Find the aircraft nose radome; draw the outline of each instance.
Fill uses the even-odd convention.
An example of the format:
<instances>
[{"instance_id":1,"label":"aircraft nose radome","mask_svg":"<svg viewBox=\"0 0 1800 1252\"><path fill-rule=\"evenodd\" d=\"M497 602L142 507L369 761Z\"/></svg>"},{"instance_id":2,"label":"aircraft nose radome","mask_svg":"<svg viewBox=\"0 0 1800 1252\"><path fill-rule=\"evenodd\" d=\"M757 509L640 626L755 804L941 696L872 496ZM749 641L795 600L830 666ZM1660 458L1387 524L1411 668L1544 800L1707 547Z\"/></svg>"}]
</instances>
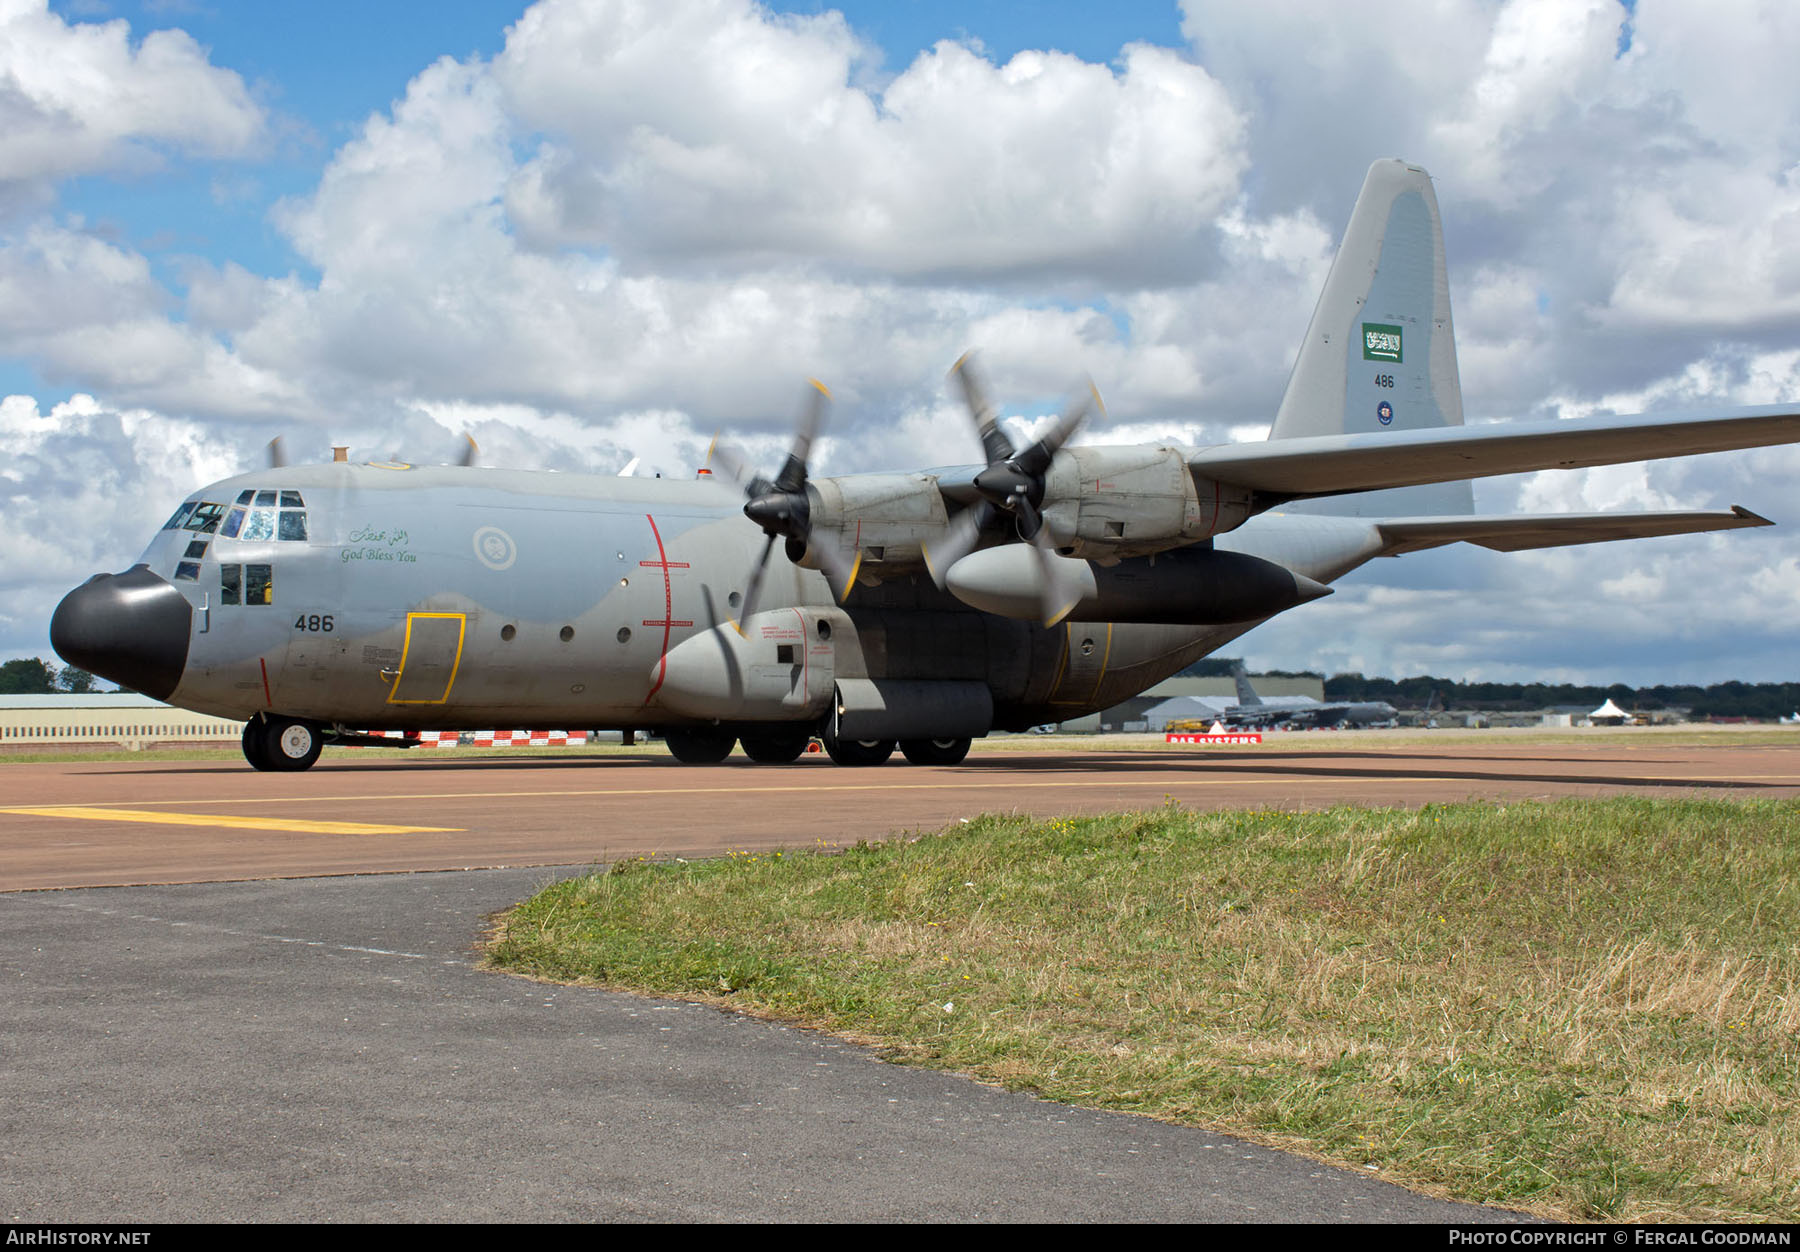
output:
<instances>
[{"instance_id":1,"label":"aircraft nose radome","mask_svg":"<svg viewBox=\"0 0 1800 1252\"><path fill-rule=\"evenodd\" d=\"M168 698L179 682L187 660L193 612L184 596L171 584L140 563L122 574L99 574L66 595L55 611L50 628L52 646L66 662L159 700Z\"/></svg>"}]
</instances>

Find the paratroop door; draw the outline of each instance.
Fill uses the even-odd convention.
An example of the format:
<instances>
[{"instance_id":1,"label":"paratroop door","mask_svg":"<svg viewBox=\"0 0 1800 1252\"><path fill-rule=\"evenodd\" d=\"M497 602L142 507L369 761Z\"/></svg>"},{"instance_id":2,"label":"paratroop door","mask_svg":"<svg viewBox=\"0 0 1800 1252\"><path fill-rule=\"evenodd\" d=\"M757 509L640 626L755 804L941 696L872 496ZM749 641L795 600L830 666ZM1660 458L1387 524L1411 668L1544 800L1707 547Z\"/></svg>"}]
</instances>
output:
<instances>
[{"instance_id":1,"label":"paratroop door","mask_svg":"<svg viewBox=\"0 0 1800 1252\"><path fill-rule=\"evenodd\" d=\"M413 613L408 615L405 643L399 670L387 702L399 704L438 704L447 701L459 665L466 621L465 614L435 613Z\"/></svg>"}]
</instances>

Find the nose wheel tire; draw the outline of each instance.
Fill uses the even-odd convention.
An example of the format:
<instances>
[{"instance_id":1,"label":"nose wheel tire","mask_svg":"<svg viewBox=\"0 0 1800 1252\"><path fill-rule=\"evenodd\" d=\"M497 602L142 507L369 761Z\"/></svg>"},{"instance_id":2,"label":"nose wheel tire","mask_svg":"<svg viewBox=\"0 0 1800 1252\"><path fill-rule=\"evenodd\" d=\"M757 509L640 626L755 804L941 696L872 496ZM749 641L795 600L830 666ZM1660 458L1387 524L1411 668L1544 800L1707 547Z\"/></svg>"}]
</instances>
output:
<instances>
[{"instance_id":1,"label":"nose wheel tire","mask_svg":"<svg viewBox=\"0 0 1800 1252\"><path fill-rule=\"evenodd\" d=\"M672 755L679 761L686 764L717 764L728 756L736 742L736 737L727 732L705 728L679 728L666 730L664 737Z\"/></svg>"},{"instance_id":2,"label":"nose wheel tire","mask_svg":"<svg viewBox=\"0 0 1800 1252\"><path fill-rule=\"evenodd\" d=\"M835 763L841 766L876 766L885 763L895 750L896 744L894 740L843 740L827 733L823 738L825 749Z\"/></svg>"},{"instance_id":3,"label":"nose wheel tire","mask_svg":"<svg viewBox=\"0 0 1800 1252\"><path fill-rule=\"evenodd\" d=\"M971 745L971 738L951 738L947 739L929 739L900 741L899 747L906 759L913 764L947 766L958 764L966 757Z\"/></svg>"},{"instance_id":4,"label":"nose wheel tire","mask_svg":"<svg viewBox=\"0 0 1800 1252\"><path fill-rule=\"evenodd\" d=\"M246 723L242 739L243 751L248 762L259 771L296 772L309 769L319 758L324 744L318 727L309 722L291 718L258 716Z\"/></svg>"}]
</instances>

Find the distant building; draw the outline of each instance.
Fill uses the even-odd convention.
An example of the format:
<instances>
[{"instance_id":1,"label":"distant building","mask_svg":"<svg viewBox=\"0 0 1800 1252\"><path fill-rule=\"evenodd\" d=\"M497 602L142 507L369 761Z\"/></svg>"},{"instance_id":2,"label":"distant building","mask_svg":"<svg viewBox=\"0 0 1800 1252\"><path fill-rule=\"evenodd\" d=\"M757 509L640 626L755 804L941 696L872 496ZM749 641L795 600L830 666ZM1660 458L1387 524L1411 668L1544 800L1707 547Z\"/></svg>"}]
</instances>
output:
<instances>
[{"instance_id":1,"label":"distant building","mask_svg":"<svg viewBox=\"0 0 1800 1252\"><path fill-rule=\"evenodd\" d=\"M1069 733L1125 732L1130 724L1146 724L1149 710L1172 699L1187 698L1222 709L1238 702L1235 680L1229 675L1213 677L1179 676L1164 680L1144 692L1098 714L1062 723L1060 728ZM1305 696L1318 700L1324 700L1323 679L1314 676L1284 677L1265 675L1250 675L1257 692L1264 696ZM1156 731L1159 727L1150 725L1137 728ZM1211 716L1196 712L1193 716ZM1175 713L1177 717L1190 715Z\"/></svg>"},{"instance_id":2,"label":"distant building","mask_svg":"<svg viewBox=\"0 0 1800 1252\"><path fill-rule=\"evenodd\" d=\"M0 751L10 752L75 746L120 747L134 751L156 746L186 744L234 746L240 742L244 722L188 712L138 694L117 693L72 695L0 695Z\"/></svg>"}]
</instances>

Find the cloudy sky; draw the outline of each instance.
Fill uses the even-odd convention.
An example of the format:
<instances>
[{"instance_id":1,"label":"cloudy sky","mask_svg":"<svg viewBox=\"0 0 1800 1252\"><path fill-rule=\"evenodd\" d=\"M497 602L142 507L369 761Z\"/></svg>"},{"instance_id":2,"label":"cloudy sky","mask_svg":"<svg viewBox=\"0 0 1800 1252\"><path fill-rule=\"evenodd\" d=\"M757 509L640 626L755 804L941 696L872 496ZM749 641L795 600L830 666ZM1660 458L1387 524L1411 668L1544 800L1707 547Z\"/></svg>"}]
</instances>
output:
<instances>
[{"instance_id":1,"label":"cloudy sky","mask_svg":"<svg viewBox=\"0 0 1800 1252\"><path fill-rule=\"evenodd\" d=\"M733 0L238 5L206 1L0 0L0 655L44 655L55 599L90 573L123 569L189 489L253 464L276 433L295 459L374 455L448 461L471 431L489 464L614 471L632 456L669 473L690 473L717 429L772 462L812 374L831 383L837 402L815 473L973 461L977 448L944 376L963 349L978 345L1004 410L1025 423L1055 410L1080 371L1093 375L1109 407L1085 442L1262 438L1364 171L1374 158L1399 155L1432 171L1443 208L1467 415L1472 422L1800 399L1800 7L1763 0L1447 0L1069 3L754 4ZM1792 680L1800 619L1800 448L1495 480L1476 488L1482 511L1750 506L1783 524L1768 530L1502 556L1464 547L1377 563L1235 646L1256 666L1607 682Z\"/></svg>"}]
</instances>

